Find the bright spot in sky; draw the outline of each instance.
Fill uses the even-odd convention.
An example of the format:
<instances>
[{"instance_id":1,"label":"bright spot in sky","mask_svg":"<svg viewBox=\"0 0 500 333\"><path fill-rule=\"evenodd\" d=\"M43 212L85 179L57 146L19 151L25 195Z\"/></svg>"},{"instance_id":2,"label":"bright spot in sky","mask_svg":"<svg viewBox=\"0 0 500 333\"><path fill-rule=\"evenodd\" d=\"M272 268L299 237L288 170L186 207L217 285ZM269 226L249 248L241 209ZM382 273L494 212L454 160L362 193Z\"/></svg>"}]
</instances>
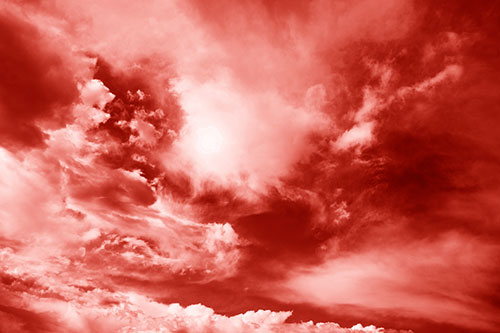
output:
<instances>
[{"instance_id":1,"label":"bright spot in sky","mask_svg":"<svg viewBox=\"0 0 500 333\"><path fill-rule=\"evenodd\" d=\"M222 136L220 132L216 127L212 126L207 126L198 129L195 134L195 147L198 152L202 154L213 154L217 153L221 151L222 141Z\"/></svg>"}]
</instances>

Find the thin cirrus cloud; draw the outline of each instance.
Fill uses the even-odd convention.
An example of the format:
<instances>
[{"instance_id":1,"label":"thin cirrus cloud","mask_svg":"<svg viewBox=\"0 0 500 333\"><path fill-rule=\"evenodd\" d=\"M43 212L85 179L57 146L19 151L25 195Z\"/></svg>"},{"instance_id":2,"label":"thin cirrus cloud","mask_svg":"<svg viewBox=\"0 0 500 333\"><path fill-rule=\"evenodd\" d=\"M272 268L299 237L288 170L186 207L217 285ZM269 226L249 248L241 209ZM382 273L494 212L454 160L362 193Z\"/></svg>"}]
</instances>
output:
<instances>
[{"instance_id":1,"label":"thin cirrus cloud","mask_svg":"<svg viewBox=\"0 0 500 333\"><path fill-rule=\"evenodd\" d=\"M305 299L310 302L332 307L343 305L357 305L381 311L391 308L397 308L400 315L420 316L440 322L448 322L474 329L488 329L495 326L496 308L481 299L481 295L494 288L495 279L477 271L487 272L492 275L496 266L487 262L498 250L495 244L483 244L476 239L454 234L446 234L436 240L414 243L398 244L396 248L378 244L378 248L329 259L322 265L308 270L298 270L290 273L280 298ZM462 278L467 274L467 282ZM451 270L455 274L447 274Z\"/></svg>"},{"instance_id":2,"label":"thin cirrus cloud","mask_svg":"<svg viewBox=\"0 0 500 333\"><path fill-rule=\"evenodd\" d=\"M199 332L495 332L498 326L499 193L498 116L498 4L490 0L473 7L465 1L446 3L403 1L229 1L71 2L48 0L44 1L7 1L0 5L0 211L0 331L13 332L135 332L140 331Z\"/></svg>"}]
</instances>

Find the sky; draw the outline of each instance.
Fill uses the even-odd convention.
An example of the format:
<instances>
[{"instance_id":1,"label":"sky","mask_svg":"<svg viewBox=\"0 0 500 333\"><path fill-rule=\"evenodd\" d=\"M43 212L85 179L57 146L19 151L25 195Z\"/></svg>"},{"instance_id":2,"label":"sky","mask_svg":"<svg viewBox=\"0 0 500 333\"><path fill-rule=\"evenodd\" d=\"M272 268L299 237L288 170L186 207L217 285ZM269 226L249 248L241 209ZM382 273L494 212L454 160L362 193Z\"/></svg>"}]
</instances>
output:
<instances>
[{"instance_id":1,"label":"sky","mask_svg":"<svg viewBox=\"0 0 500 333\"><path fill-rule=\"evenodd\" d=\"M0 332L362 332L366 333L499 332L500 320L500 1L322 0L300 1L258 0L170 0L130 1L9 0L0 2Z\"/></svg>"}]
</instances>

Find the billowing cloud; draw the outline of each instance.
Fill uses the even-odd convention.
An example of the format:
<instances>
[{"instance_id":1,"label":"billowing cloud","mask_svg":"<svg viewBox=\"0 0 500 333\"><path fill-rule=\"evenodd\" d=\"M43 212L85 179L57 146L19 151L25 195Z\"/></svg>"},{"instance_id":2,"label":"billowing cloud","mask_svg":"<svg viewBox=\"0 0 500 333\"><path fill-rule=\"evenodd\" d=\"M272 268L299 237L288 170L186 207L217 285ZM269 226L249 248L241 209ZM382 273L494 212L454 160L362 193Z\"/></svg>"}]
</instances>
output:
<instances>
[{"instance_id":1,"label":"billowing cloud","mask_svg":"<svg viewBox=\"0 0 500 333\"><path fill-rule=\"evenodd\" d=\"M351 328L343 328L335 323L286 323L285 321L292 312L275 312L267 310L248 311L244 313L232 316L216 314L213 309L199 304L184 307L176 303L166 304L156 302L150 298L133 292L120 292L94 286L91 280L83 276L76 278L72 277L73 263L68 260L54 259L42 264L33 263L28 267L13 269L13 266L25 263L27 258L11 250L2 250L0 254L2 261L2 286L1 293L6 301L0 309L3 329L19 332L40 331L49 330L53 332L111 331L122 332L152 331L157 332L211 331L218 332L250 331L263 332L273 331L280 332L394 332L371 326L356 325ZM48 267L61 269L57 272L46 271ZM15 296L20 293L24 294L22 298Z\"/></svg>"}]
</instances>

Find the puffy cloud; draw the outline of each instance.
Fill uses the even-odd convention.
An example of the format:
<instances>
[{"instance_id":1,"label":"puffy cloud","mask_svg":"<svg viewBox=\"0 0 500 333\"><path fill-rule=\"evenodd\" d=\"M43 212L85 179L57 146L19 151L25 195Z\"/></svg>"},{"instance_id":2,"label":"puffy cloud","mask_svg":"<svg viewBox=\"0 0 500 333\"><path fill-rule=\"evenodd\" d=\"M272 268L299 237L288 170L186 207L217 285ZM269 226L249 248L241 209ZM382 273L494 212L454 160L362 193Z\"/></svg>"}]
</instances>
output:
<instances>
[{"instance_id":1,"label":"puffy cloud","mask_svg":"<svg viewBox=\"0 0 500 333\"><path fill-rule=\"evenodd\" d=\"M274 312L267 310L250 311L230 317L221 315L215 314L213 310L200 304L190 306L183 308L177 304L165 305L156 304L154 311L158 317L147 316L143 317L141 322L131 326L122 328L120 332L150 331L165 332L199 331L214 332L232 332L236 331L267 332L346 332L387 332L382 328L377 328L371 325L365 327L359 323L351 328L343 328L338 324L329 322L325 323L321 322L316 324L312 322L300 323L285 323L285 321L291 314L291 312ZM142 304L142 310L146 300L139 300Z\"/></svg>"},{"instance_id":2,"label":"puffy cloud","mask_svg":"<svg viewBox=\"0 0 500 333\"><path fill-rule=\"evenodd\" d=\"M102 55L121 72L140 68L142 78L146 78L151 91L161 99L168 95L163 88L172 82L179 95L179 103L186 113L187 123L174 148L161 158L169 161L165 166L170 170L191 170L189 175L199 182L212 177L237 185L242 183L260 191L269 183L273 183L309 150L310 136L329 128L329 120L320 111L324 102L311 102L311 91L328 81L328 60L319 56L322 50L348 43L351 38L358 39L390 40L399 38L412 23L410 2L385 1L382 5L372 1L363 1L355 5L336 4L318 1L307 6L312 19L301 17L299 8L292 6L287 14L277 20L273 6L249 3L220 5L217 14L198 1L186 4L154 2L147 6L138 6L131 2L117 8L112 4L82 7L78 5L60 4L59 13L65 20L69 15L77 22L86 22L86 17L92 17L92 24L80 24L78 35L73 36L76 44L92 45L93 51ZM154 136L154 130L138 120L131 126L139 130L141 138ZM207 152L202 142L211 141L216 151ZM404 18L404 23L398 22L399 30L393 29L392 23L395 18ZM122 47L121 40L125 40L135 47ZM179 79L171 81L172 68ZM127 25L122 27L121 18L127 18ZM115 87L105 82L115 94ZM317 98L326 99L323 91Z\"/></svg>"},{"instance_id":3,"label":"puffy cloud","mask_svg":"<svg viewBox=\"0 0 500 333\"><path fill-rule=\"evenodd\" d=\"M35 271L13 272L7 269L2 276L3 281L2 294L8 296L12 293L22 291L24 296L19 299L8 297L8 304L0 309L3 318L10 329L18 328L21 333L33 329L49 329L54 332L108 331L125 332L151 331L158 332L172 332L195 331L218 332L250 331L255 332L391 332L371 325L364 327L360 323L350 328L343 328L335 323L327 322L286 323L292 312L275 312L267 310L248 311L244 313L232 316L216 314L214 310L201 304L195 304L184 307L176 303L170 304L159 303L149 298L133 292L117 292L93 287L87 279L73 280L71 284L65 283L66 274L48 275ZM20 258L11 251L2 251L2 256L4 267L9 267ZM27 307L22 305L26 302L30 305Z\"/></svg>"},{"instance_id":4,"label":"puffy cloud","mask_svg":"<svg viewBox=\"0 0 500 333\"><path fill-rule=\"evenodd\" d=\"M339 137L335 143L336 147L344 149L349 148L356 145L362 145L366 144L370 142L372 138L373 133L374 122L367 122L355 125L350 129L345 132Z\"/></svg>"},{"instance_id":5,"label":"puffy cloud","mask_svg":"<svg viewBox=\"0 0 500 333\"><path fill-rule=\"evenodd\" d=\"M219 182L249 183L251 188L262 190L263 185L273 182L307 151L308 135L324 126L327 119L317 112L307 112L303 109L294 107L286 102L284 98L273 92L249 94L246 90L238 91L231 79L226 80L217 78L212 82L191 84L179 91L181 105L187 114L187 123L173 149L168 155L167 161L178 156L185 161L185 165L192 166L201 177L214 177Z\"/></svg>"},{"instance_id":6,"label":"puffy cloud","mask_svg":"<svg viewBox=\"0 0 500 333\"><path fill-rule=\"evenodd\" d=\"M43 260L48 256L63 254L70 257L91 276L95 276L95 270L101 270L100 264L108 261L109 275L134 275L139 279L153 278L147 270L157 271L157 277L171 278L176 274L198 275L197 279L220 279L233 275L239 260L239 238L229 224L220 223L201 224L165 213L160 205L153 207L158 198L153 186L141 171L136 169L113 168L99 161L101 154L108 149L123 149L119 143L114 142L106 143L89 140L89 135L107 131L101 128L111 117L106 106L116 98L101 81L93 79L79 85L80 103L74 106L73 122L60 129L47 129L46 149L19 157L1 148L2 190L0 194L2 236L20 241L20 248L29 250L33 260ZM42 255L35 251L42 247L47 248ZM146 115L139 121L151 120Z\"/></svg>"},{"instance_id":7,"label":"puffy cloud","mask_svg":"<svg viewBox=\"0 0 500 333\"><path fill-rule=\"evenodd\" d=\"M184 277L204 281L208 281L212 279L223 279L234 274L239 262L240 253L238 248L240 241L229 224L211 224L204 226L198 226L194 224L190 227L180 227L176 230L172 228L172 221L168 227L151 225L147 230L141 230L141 236L108 232L100 232L81 244L81 251L74 258L76 265L88 270L87 274L92 275L100 272L111 276L131 278L141 281L166 281Z\"/></svg>"},{"instance_id":8,"label":"puffy cloud","mask_svg":"<svg viewBox=\"0 0 500 333\"><path fill-rule=\"evenodd\" d=\"M109 90L100 80L92 79L84 85L81 89L81 99L84 105L93 106L97 109L102 110L106 104L112 100L114 96Z\"/></svg>"},{"instance_id":9,"label":"puffy cloud","mask_svg":"<svg viewBox=\"0 0 500 333\"><path fill-rule=\"evenodd\" d=\"M318 1L306 6L310 20L304 19L299 8L291 7L289 12L277 19L273 10L281 10L260 3L222 4L215 9L195 1L191 6L199 15L202 23L208 26L208 35L201 42L210 52L192 55L186 59L196 58L196 63L211 62L211 68L184 66L186 56L182 57L178 71L182 78L176 86L180 96L180 103L188 116L185 130L178 143L183 155L198 168L197 172L239 183L248 183L252 189L262 190L263 185L276 184L276 179L285 175L290 167L310 152L311 136L323 133L331 127L330 118L321 112L326 100L326 91L323 86L327 79L327 60L320 57L318 53L334 44L342 45L351 37L355 39L393 39L404 33L402 28L396 35L387 21L411 8L410 3L387 1L380 6L368 0L351 6ZM200 153L197 133L205 131L206 126L214 129L219 142L217 152ZM408 13L402 26L410 26L411 17ZM365 24L380 29L380 34L366 28ZM383 22L388 25L378 25Z\"/></svg>"}]
</instances>

